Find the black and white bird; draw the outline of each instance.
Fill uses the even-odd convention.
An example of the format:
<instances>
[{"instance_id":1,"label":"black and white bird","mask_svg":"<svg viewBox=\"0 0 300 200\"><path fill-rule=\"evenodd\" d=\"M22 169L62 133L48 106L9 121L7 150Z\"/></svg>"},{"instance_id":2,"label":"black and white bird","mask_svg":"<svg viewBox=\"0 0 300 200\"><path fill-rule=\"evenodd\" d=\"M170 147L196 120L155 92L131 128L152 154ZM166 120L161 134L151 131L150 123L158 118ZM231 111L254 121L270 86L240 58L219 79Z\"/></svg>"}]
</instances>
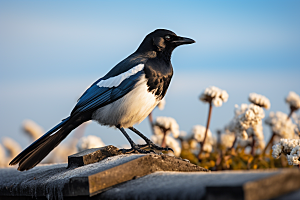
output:
<instances>
[{"instance_id":1,"label":"black and white bird","mask_svg":"<svg viewBox=\"0 0 300 200\"><path fill-rule=\"evenodd\" d=\"M156 150L167 150L169 149L157 146L141 133L132 126L143 121L156 106L165 95L170 83L173 74L173 70L171 62L171 55L174 49L181 45L194 43L195 41L191 39L178 36L173 32L165 29L157 29L146 36L136 51L114 67L103 77L98 80L89 87L79 99L70 116L50 130L23 151L10 162L11 165L19 164L18 170L22 171L30 169L37 165L46 156L63 140L64 140L71 131L83 123L90 120L94 120L98 122L102 125L113 127L117 127L125 136L131 145L131 149L123 150L125 153L135 151L145 153L149 152L142 149L148 148ZM131 139L124 129L128 128L144 139L147 144L143 145L136 145Z\"/></svg>"}]
</instances>

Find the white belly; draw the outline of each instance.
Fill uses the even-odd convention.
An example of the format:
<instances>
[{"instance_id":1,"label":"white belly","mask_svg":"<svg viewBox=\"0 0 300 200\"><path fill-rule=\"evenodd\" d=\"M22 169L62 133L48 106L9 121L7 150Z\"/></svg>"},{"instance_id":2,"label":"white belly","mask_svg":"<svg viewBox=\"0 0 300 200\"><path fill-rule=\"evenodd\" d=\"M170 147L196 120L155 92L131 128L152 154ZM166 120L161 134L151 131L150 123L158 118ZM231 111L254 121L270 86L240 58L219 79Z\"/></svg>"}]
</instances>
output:
<instances>
[{"instance_id":1,"label":"white belly","mask_svg":"<svg viewBox=\"0 0 300 200\"><path fill-rule=\"evenodd\" d=\"M156 98L154 94L147 92L148 87L147 86L145 76L137 84L137 86L130 92L123 97L116 101L97 110L93 114L92 119L98 121L102 125L114 126L119 125L124 128L132 127L134 124L139 123L145 119L149 115L159 102Z\"/></svg>"}]
</instances>

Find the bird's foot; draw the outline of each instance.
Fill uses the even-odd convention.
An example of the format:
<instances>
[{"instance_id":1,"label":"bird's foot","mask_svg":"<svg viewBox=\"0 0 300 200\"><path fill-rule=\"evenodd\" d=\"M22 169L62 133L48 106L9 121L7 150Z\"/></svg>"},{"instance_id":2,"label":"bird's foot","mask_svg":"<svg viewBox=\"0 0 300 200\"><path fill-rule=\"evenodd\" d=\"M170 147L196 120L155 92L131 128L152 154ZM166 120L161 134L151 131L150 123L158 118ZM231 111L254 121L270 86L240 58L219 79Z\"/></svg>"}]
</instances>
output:
<instances>
[{"instance_id":1,"label":"bird's foot","mask_svg":"<svg viewBox=\"0 0 300 200\"><path fill-rule=\"evenodd\" d=\"M142 150L139 146L141 145L133 145L131 149L120 149L119 152L120 150L123 154L138 153L146 154L151 153L155 153L153 150L147 151L143 149Z\"/></svg>"},{"instance_id":2,"label":"bird's foot","mask_svg":"<svg viewBox=\"0 0 300 200\"><path fill-rule=\"evenodd\" d=\"M148 144L140 145L136 145L141 149L145 149L149 148L151 152L152 151L153 153L153 150L165 151L169 151L170 149L174 154L174 150L171 148L165 147L167 148L161 147L159 146L154 144L153 142L149 142Z\"/></svg>"}]
</instances>

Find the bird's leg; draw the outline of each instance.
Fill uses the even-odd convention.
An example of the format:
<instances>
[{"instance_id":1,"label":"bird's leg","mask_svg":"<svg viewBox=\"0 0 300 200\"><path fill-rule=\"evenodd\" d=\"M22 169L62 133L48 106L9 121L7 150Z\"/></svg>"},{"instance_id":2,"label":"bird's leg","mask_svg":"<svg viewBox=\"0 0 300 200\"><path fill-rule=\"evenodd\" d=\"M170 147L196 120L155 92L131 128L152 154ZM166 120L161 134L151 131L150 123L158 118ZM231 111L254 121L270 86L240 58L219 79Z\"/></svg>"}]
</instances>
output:
<instances>
[{"instance_id":1,"label":"bird's leg","mask_svg":"<svg viewBox=\"0 0 300 200\"><path fill-rule=\"evenodd\" d=\"M134 132L142 138L147 144L142 145L138 145L138 147L140 147L142 149L148 148L161 151L168 151L170 150L174 152L172 148L164 148L156 145L149 139L136 129L133 127L129 127L130 130Z\"/></svg>"},{"instance_id":2,"label":"bird's leg","mask_svg":"<svg viewBox=\"0 0 300 200\"><path fill-rule=\"evenodd\" d=\"M142 149L140 149L140 147L134 143L130 137L129 136L124 129L125 128L121 128L118 124L117 128L122 132L129 142L132 148L130 149L123 149L121 150L123 154L124 153L130 153L134 152L145 153L150 153L150 151L146 151Z\"/></svg>"}]
</instances>

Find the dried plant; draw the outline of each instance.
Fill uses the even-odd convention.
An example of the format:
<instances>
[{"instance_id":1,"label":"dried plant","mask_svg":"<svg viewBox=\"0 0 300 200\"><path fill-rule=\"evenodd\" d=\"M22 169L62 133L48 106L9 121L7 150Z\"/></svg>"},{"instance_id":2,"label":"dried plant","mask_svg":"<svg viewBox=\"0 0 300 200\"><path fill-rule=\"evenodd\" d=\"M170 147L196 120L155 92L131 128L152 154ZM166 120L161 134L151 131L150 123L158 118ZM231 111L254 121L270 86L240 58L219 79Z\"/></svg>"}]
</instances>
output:
<instances>
[{"instance_id":1,"label":"dried plant","mask_svg":"<svg viewBox=\"0 0 300 200\"><path fill-rule=\"evenodd\" d=\"M6 153L4 148L0 143L0 168L3 168L8 166L8 162L10 161L7 160Z\"/></svg>"},{"instance_id":2,"label":"dried plant","mask_svg":"<svg viewBox=\"0 0 300 200\"><path fill-rule=\"evenodd\" d=\"M8 160L12 159L13 158L19 154L22 150L22 149L18 142L17 142L11 138L7 137L4 137L2 140L3 145L6 150L8 154Z\"/></svg>"},{"instance_id":3,"label":"dried plant","mask_svg":"<svg viewBox=\"0 0 300 200\"><path fill-rule=\"evenodd\" d=\"M262 108L256 105L252 104L249 105L245 104L240 105L242 106L235 105L235 115L234 117L226 127L227 130L236 134L236 137L243 138L241 139L247 140L249 136L250 137L252 138L252 155L254 155L254 151L255 147L259 147L261 149L262 146L264 146L264 138L262 124L262 119L265 117L264 112ZM238 141L236 138L234 142ZM235 144L233 144L232 149L234 145Z\"/></svg>"},{"instance_id":4,"label":"dried plant","mask_svg":"<svg viewBox=\"0 0 300 200\"><path fill-rule=\"evenodd\" d=\"M157 117L154 123L154 133L155 133L151 138L154 143L163 147L168 147L173 149L174 151L174 155L176 156L180 156L181 150L180 143L176 140L174 139L179 137L181 133L179 130L179 126L176 121L176 120L170 117ZM168 152L168 154L173 154L170 152ZM172 133L173 137L170 137Z\"/></svg>"},{"instance_id":5,"label":"dried plant","mask_svg":"<svg viewBox=\"0 0 300 200\"><path fill-rule=\"evenodd\" d=\"M249 98L248 98L250 102L258 106L262 107L266 109L269 109L271 107L270 100L264 96L259 94L254 93L250 93L249 96Z\"/></svg>"},{"instance_id":6,"label":"dried plant","mask_svg":"<svg viewBox=\"0 0 300 200\"><path fill-rule=\"evenodd\" d=\"M104 147L105 145L101 139L102 138L92 135L88 135L88 136L80 138L76 145L78 152L82 151L87 149L96 148Z\"/></svg>"},{"instance_id":7,"label":"dried plant","mask_svg":"<svg viewBox=\"0 0 300 200\"><path fill-rule=\"evenodd\" d=\"M287 157L288 163L290 165L299 165L300 163L300 139L280 139L280 142L274 145L273 144L272 151L273 149L272 156L277 159L283 154Z\"/></svg>"},{"instance_id":8,"label":"dried plant","mask_svg":"<svg viewBox=\"0 0 300 200\"><path fill-rule=\"evenodd\" d=\"M152 111L149 115L148 117L150 125L152 132L152 134L155 134L154 127L153 116L152 112L154 111ZM158 105L156 106L159 110L163 110L165 106L166 102L164 98L158 103Z\"/></svg>"},{"instance_id":9,"label":"dried plant","mask_svg":"<svg viewBox=\"0 0 300 200\"><path fill-rule=\"evenodd\" d=\"M286 114L279 111L275 112L277 113L271 112L270 112L269 116L266 118L265 123L271 127L272 133L273 133L282 138L291 139L293 139L295 134L294 131L296 127L296 126L292 121Z\"/></svg>"},{"instance_id":10,"label":"dried plant","mask_svg":"<svg viewBox=\"0 0 300 200\"><path fill-rule=\"evenodd\" d=\"M231 148L233 145L236 138L234 133L231 132L227 130L225 130L225 132L221 134L221 139L220 143L223 147L227 148Z\"/></svg>"},{"instance_id":11,"label":"dried plant","mask_svg":"<svg viewBox=\"0 0 300 200\"><path fill-rule=\"evenodd\" d=\"M165 139L168 134L172 133L174 138L176 138L178 137L180 133L179 129L179 125L177 124L176 120L170 117L157 117L155 123L154 121L154 126L159 127L161 131L158 133L162 132L163 134L163 136L161 144L162 147L166 147L166 139ZM155 133L156 135L158 131L155 131Z\"/></svg>"},{"instance_id":12,"label":"dried plant","mask_svg":"<svg viewBox=\"0 0 300 200\"><path fill-rule=\"evenodd\" d=\"M296 135L300 136L300 116L294 115L293 114L293 118L296 124L296 126L294 130Z\"/></svg>"},{"instance_id":13,"label":"dried plant","mask_svg":"<svg viewBox=\"0 0 300 200\"><path fill-rule=\"evenodd\" d=\"M44 132L43 128L33 121L28 119L23 121L23 129L25 133L29 135L32 140L34 141L41 137L44 133Z\"/></svg>"},{"instance_id":14,"label":"dried plant","mask_svg":"<svg viewBox=\"0 0 300 200\"><path fill-rule=\"evenodd\" d=\"M191 140L192 138L191 145L192 143L191 148L193 149L197 149L198 144L200 144L200 149L201 148L203 148L203 152L204 151L209 153L212 152L212 149L215 142L214 141L211 131L208 128L207 133L206 140L205 144L202 143L202 142L204 139L206 131L206 129L204 126L200 125L196 125L192 128L191 133ZM202 147L201 145L205 145Z\"/></svg>"},{"instance_id":15,"label":"dried plant","mask_svg":"<svg viewBox=\"0 0 300 200\"><path fill-rule=\"evenodd\" d=\"M158 145L162 145L163 138L165 138L164 140L166 145L165 146L173 149L174 151L174 155L178 157L179 157L181 153L181 150L180 143L175 139L169 135L164 136L164 134L156 134L152 136L151 139L154 143ZM168 152L168 154L172 154L172 152Z\"/></svg>"},{"instance_id":16,"label":"dried plant","mask_svg":"<svg viewBox=\"0 0 300 200\"><path fill-rule=\"evenodd\" d=\"M277 111L276 113L272 112L270 112L269 116L266 118L265 123L270 126L272 133L272 135L268 143L265 148L263 153L265 154L265 153L270 145L271 146L273 142L275 137L290 139L295 139L300 136L296 135L295 134L295 130L297 126L294 124L293 123L291 119L284 113Z\"/></svg>"},{"instance_id":17,"label":"dried plant","mask_svg":"<svg viewBox=\"0 0 300 200\"><path fill-rule=\"evenodd\" d=\"M293 112L298 110L300 107L300 99L299 95L292 91L290 91L288 95L285 99L286 103L288 103L290 108L290 115L289 113L288 118L290 118L292 116Z\"/></svg>"},{"instance_id":18,"label":"dried plant","mask_svg":"<svg viewBox=\"0 0 300 200\"><path fill-rule=\"evenodd\" d=\"M209 109L207 122L206 126L206 130L203 141L201 143L201 147L198 156L199 161L201 159L201 155L205 146L206 139L207 137L207 133L209 128L212 110L212 105L219 107L221 106L223 102L227 102L228 98L229 97L227 92L224 90L222 90L214 86L213 86L206 88L204 92L201 94L199 98L202 102L209 103Z\"/></svg>"}]
</instances>

